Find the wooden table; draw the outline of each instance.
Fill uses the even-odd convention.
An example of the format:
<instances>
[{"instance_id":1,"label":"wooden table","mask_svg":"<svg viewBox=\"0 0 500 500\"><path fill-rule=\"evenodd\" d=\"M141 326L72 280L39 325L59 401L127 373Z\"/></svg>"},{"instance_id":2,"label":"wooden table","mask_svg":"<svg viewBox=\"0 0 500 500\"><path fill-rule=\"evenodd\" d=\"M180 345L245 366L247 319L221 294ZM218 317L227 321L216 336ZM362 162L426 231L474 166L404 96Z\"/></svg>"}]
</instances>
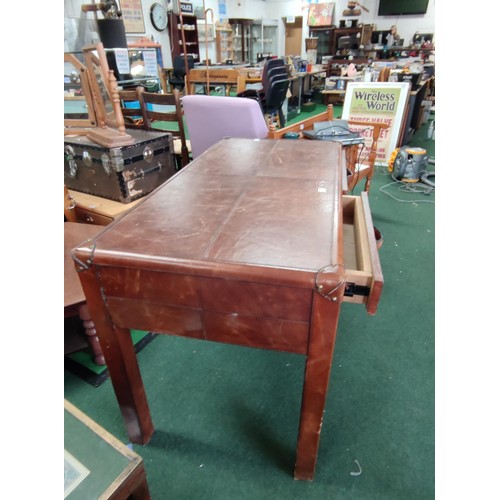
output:
<instances>
[{"instance_id":1,"label":"wooden table","mask_svg":"<svg viewBox=\"0 0 500 500\"><path fill-rule=\"evenodd\" d=\"M365 305L369 313L375 313L383 281L366 192L360 197L342 196L341 148L337 143L316 141L258 140L233 138L220 141L104 230L94 241L73 250L76 265L99 336L115 392L130 439L138 443L148 443L154 429L129 328L302 354L307 358L294 474L296 479L313 479L341 303L345 300Z\"/></svg>"},{"instance_id":2,"label":"wooden table","mask_svg":"<svg viewBox=\"0 0 500 500\"><path fill-rule=\"evenodd\" d=\"M64 400L64 407L65 497L69 500L76 500L94 498L104 500L125 500L131 498L138 500L150 500L150 495L144 465L142 458L118 440L68 401Z\"/></svg>"}]
</instances>

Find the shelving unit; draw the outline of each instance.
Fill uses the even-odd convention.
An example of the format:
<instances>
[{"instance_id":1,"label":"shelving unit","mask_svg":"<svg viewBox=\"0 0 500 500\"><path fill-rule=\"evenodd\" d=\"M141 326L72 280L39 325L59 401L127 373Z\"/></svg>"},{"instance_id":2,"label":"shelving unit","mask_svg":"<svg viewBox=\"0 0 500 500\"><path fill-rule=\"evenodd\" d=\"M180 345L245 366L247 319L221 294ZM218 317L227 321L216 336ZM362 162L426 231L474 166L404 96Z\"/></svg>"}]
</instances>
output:
<instances>
[{"instance_id":1,"label":"shelving unit","mask_svg":"<svg viewBox=\"0 0 500 500\"><path fill-rule=\"evenodd\" d=\"M185 51L188 55L192 55L195 63L200 61L200 55L197 22L197 17L193 15L188 15L184 14L182 18L184 26L185 48L183 45L181 30L181 16L170 12L168 19L168 27L170 38L170 42L172 53L172 59L176 56L184 55Z\"/></svg>"},{"instance_id":2,"label":"shelving unit","mask_svg":"<svg viewBox=\"0 0 500 500\"><path fill-rule=\"evenodd\" d=\"M218 63L224 63L228 60L234 60L233 37L233 32L231 28L216 28L216 55Z\"/></svg>"},{"instance_id":3,"label":"shelving unit","mask_svg":"<svg viewBox=\"0 0 500 500\"><path fill-rule=\"evenodd\" d=\"M410 47L393 47L387 48L372 48L361 50L358 55L351 60L347 54L343 55L334 55L332 61L336 63L344 63L363 64L367 62L369 58L373 61L395 61L401 58L410 57L420 57L423 62L427 61L430 55L434 53L435 49L431 48L418 49Z\"/></svg>"}]
</instances>

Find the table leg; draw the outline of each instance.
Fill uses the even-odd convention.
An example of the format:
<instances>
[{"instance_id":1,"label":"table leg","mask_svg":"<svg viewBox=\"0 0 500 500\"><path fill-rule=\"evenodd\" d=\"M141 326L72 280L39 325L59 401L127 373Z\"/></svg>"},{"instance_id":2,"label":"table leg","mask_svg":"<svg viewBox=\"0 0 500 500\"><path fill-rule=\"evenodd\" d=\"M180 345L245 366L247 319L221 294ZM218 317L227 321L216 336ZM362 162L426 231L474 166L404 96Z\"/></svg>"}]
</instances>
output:
<instances>
[{"instance_id":1,"label":"table leg","mask_svg":"<svg viewBox=\"0 0 500 500\"><path fill-rule=\"evenodd\" d=\"M313 480L319 444L320 435L331 367L340 309L340 301L333 302L315 293L314 298L308 349L305 371L301 411L294 478L301 480Z\"/></svg>"},{"instance_id":2,"label":"table leg","mask_svg":"<svg viewBox=\"0 0 500 500\"><path fill-rule=\"evenodd\" d=\"M143 480L138 486L132 493L129 498L129 500L147 500L151 499L151 497L148 485L146 478L143 479Z\"/></svg>"},{"instance_id":3,"label":"table leg","mask_svg":"<svg viewBox=\"0 0 500 500\"><path fill-rule=\"evenodd\" d=\"M116 327L111 320L109 313L100 293L101 285L96 269L90 268L78 271L90 312L94 322L111 380L130 440L135 443L146 444L150 439L154 430L147 400L134 347L129 330Z\"/></svg>"},{"instance_id":4,"label":"table leg","mask_svg":"<svg viewBox=\"0 0 500 500\"><path fill-rule=\"evenodd\" d=\"M105 360L103 354L95 328L94 324L86 303L82 303L78 308L79 316L82 321L85 330L85 334L91 350L94 363L100 366L105 365Z\"/></svg>"}]
</instances>

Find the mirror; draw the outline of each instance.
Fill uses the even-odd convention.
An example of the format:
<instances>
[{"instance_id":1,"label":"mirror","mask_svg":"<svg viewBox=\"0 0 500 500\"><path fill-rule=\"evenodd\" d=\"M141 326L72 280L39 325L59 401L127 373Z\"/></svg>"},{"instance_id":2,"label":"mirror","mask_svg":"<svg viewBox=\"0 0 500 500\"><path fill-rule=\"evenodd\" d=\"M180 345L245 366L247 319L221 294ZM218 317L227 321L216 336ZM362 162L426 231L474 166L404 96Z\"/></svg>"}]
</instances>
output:
<instances>
[{"instance_id":1,"label":"mirror","mask_svg":"<svg viewBox=\"0 0 500 500\"><path fill-rule=\"evenodd\" d=\"M109 73L109 68L105 52L101 43L94 46L87 47L83 49L84 59L85 65L88 71L89 80L95 107L98 124L100 126L110 126L115 127L117 124L112 98L112 89L110 88Z\"/></svg>"},{"instance_id":2,"label":"mirror","mask_svg":"<svg viewBox=\"0 0 500 500\"><path fill-rule=\"evenodd\" d=\"M83 63L83 53L64 53L64 123L65 127L93 127L97 126L97 121L95 112L87 69Z\"/></svg>"}]
</instances>

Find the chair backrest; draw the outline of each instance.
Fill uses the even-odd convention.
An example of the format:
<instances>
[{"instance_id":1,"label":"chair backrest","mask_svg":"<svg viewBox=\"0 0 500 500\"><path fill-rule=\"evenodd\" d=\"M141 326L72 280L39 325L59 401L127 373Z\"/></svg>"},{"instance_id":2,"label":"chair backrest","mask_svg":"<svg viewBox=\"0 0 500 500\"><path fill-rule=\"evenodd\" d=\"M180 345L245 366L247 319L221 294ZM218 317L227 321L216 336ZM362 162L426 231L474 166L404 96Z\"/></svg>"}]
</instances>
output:
<instances>
[{"instance_id":1,"label":"chair backrest","mask_svg":"<svg viewBox=\"0 0 500 500\"><path fill-rule=\"evenodd\" d=\"M186 75L185 59L183 55L181 56L175 56L173 60L173 75L179 78L183 79ZM193 56L187 55L188 66L188 70L194 68L194 60Z\"/></svg>"},{"instance_id":2,"label":"chair backrest","mask_svg":"<svg viewBox=\"0 0 500 500\"><path fill-rule=\"evenodd\" d=\"M211 146L221 139L226 137L249 138L267 138L268 128L259 104L256 100L225 96L191 95L187 95L181 98L187 129L190 139L193 160L195 159Z\"/></svg>"},{"instance_id":3,"label":"chair backrest","mask_svg":"<svg viewBox=\"0 0 500 500\"><path fill-rule=\"evenodd\" d=\"M168 79L168 83L175 88L184 89L186 77L187 73L186 74L185 60L184 56L175 56L173 59L173 65L172 72ZM188 66L188 71L194 67L194 58L188 54L187 58Z\"/></svg>"},{"instance_id":4,"label":"chair backrest","mask_svg":"<svg viewBox=\"0 0 500 500\"><path fill-rule=\"evenodd\" d=\"M144 119L143 112L136 88L132 89L118 91L120 102L120 106L124 120L125 126L126 128L137 129L144 129ZM142 89L142 87L137 87L137 89Z\"/></svg>"},{"instance_id":5,"label":"chair backrest","mask_svg":"<svg viewBox=\"0 0 500 500\"><path fill-rule=\"evenodd\" d=\"M143 110L144 122L144 130L164 130L170 132L174 138L178 138L181 143L181 159L182 167L186 166L189 162L189 150L187 144L179 90L175 89L172 94L161 94L152 92L148 92L138 88L137 94ZM168 126L168 123L160 127L158 122L168 122L176 125Z\"/></svg>"},{"instance_id":6,"label":"chair backrest","mask_svg":"<svg viewBox=\"0 0 500 500\"><path fill-rule=\"evenodd\" d=\"M265 112L271 112L280 109L285 101L290 82L289 78L284 78L281 74L271 78L269 84L267 91L266 91L263 103L263 108Z\"/></svg>"},{"instance_id":7,"label":"chair backrest","mask_svg":"<svg viewBox=\"0 0 500 500\"><path fill-rule=\"evenodd\" d=\"M263 70L263 74L267 73L270 70L276 67L286 66L286 61L282 58L276 58L274 59L268 59L264 65Z\"/></svg>"},{"instance_id":8,"label":"chair backrest","mask_svg":"<svg viewBox=\"0 0 500 500\"><path fill-rule=\"evenodd\" d=\"M272 78L274 78L278 76L283 77L287 77L288 74L286 66L275 66L262 75L262 85L264 94L268 90L269 84Z\"/></svg>"},{"instance_id":9,"label":"chair backrest","mask_svg":"<svg viewBox=\"0 0 500 500\"><path fill-rule=\"evenodd\" d=\"M230 89L234 87L237 93L244 91L246 86L244 75L235 69L226 69L222 70L216 69L191 69L188 74L187 94L195 94L195 85L207 85L207 81L210 86L226 86L226 95L229 95Z\"/></svg>"}]
</instances>

